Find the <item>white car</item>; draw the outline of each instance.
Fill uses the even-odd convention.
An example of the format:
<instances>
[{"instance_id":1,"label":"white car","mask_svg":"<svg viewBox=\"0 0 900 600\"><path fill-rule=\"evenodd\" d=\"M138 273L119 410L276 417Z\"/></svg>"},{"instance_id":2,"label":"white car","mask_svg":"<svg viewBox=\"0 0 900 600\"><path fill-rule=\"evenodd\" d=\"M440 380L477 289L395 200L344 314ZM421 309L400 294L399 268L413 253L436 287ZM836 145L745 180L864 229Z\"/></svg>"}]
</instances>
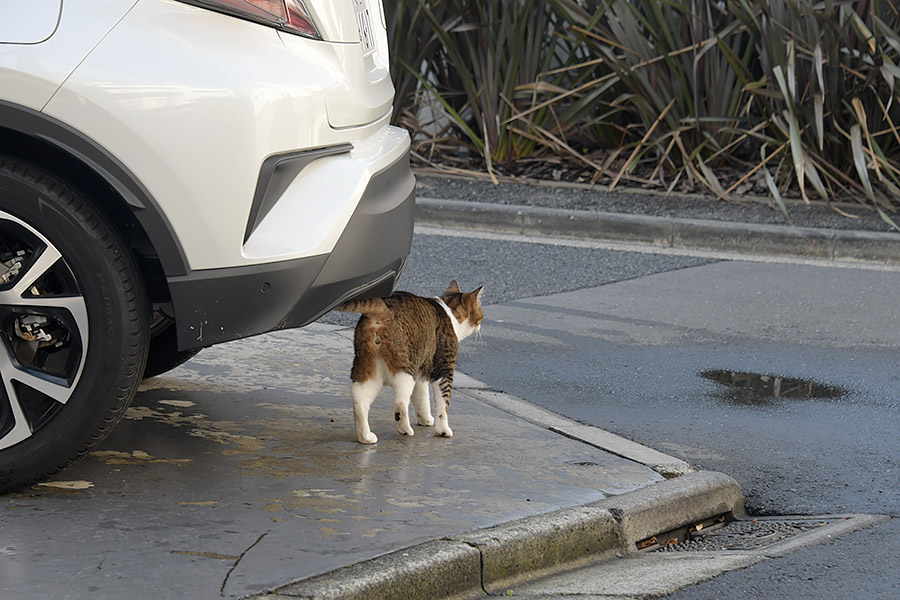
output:
<instances>
[{"instance_id":1,"label":"white car","mask_svg":"<svg viewBox=\"0 0 900 600\"><path fill-rule=\"evenodd\" d=\"M414 179L409 166L409 134L389 125L393 99L383 7L377 0L0 0L0 457L0 493L43 479L93 449L123 415L141 379L176 367L205 346L278 329L306 325L347 298L390 295L412 240Z\"/></svg>"}]
</instances>

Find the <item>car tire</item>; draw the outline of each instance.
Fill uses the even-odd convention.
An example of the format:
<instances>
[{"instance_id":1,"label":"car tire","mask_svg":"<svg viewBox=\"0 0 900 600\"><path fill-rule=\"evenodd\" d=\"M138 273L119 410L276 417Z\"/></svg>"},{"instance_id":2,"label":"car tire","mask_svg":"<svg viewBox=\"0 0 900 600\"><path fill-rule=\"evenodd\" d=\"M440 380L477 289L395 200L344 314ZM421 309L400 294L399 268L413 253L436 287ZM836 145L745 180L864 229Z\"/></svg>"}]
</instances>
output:
<instances>
[{"instance_id":1,"label":"car tire","mask_svg":"<svg viewBox=\"0 0 900 600\"><path fill-rule=\"evenodd\" d=\"M180 351L177 347L177 332L174 324L168 324L151 337L148 356L143 378L148 379L165 373L183 364L200 352L200 348Z\"/></svg>"},{"instance_id":2,"label":"car tire","mask_svg":"<svg viewBox=\"0 0 900 600\"><path fill-rule=\"evenodd\" d=\"M90 452L111 432L135 395L144 370L149 339L149 311L143 283L127 244L91 201L70 184L39 167L15 158L0 155L0 494L42 480Z\"/></svg>"}]
</instances>

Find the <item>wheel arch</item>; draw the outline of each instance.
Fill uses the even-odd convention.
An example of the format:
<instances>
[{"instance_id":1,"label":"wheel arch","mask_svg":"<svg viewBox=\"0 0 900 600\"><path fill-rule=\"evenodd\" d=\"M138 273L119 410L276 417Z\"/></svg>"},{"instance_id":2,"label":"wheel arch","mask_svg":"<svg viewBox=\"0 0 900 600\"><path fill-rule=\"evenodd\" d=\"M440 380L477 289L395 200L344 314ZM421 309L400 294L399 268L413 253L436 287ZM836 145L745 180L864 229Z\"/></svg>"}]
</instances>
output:
<instances>
[{"instance_id":1,"label":"wheel arch","mask_svg":"<svg viewBox=\"0 0 900 600\"><path fill-rule=\"evenodd\" d=\"M37 111L0 100L0 152L34 163L69 181L89 197L123 235L133 252L152 300L163 300L169 297L167 277L186 275L190 270L183 251L166 218L149 192L132 172L109 152L89 137L60 121Z\"/></svg>"}]
</instances>

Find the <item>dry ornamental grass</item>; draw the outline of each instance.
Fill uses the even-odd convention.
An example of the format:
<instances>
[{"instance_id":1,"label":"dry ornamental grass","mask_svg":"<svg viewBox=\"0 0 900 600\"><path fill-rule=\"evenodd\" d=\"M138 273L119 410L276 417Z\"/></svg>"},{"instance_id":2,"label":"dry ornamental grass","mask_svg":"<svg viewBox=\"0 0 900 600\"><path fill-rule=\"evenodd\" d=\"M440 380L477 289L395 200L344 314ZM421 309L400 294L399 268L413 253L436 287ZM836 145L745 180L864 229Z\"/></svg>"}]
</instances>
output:
<instances>
[{"instance_id":1,"label":"dry ornamental grass","mask_svg":"<svg viewBox=\"0 0 900 600\"><path fill-rule=\"evenodd\" d=\"M473 0L397 0L389 23L398 98L394 119L413 132L415 161L421 166L445 172L477 172L489 177L535 178L590 183L611 189L624 184L679 191L705 190L725 200L763 192L787 214L784 197L865 203L892 224L900 195L900 11L896 0L838 0L813 3L801 0L574 0L477 2Z\"/></svg>"}]
</instances>

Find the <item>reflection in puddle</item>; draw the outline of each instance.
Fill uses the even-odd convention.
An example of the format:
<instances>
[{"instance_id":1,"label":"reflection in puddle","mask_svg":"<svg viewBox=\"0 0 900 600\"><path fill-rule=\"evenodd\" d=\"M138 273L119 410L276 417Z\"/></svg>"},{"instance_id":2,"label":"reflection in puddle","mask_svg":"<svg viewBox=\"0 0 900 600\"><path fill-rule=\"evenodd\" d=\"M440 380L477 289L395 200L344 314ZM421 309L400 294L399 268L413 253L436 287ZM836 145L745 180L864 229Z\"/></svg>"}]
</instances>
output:
<instances>
[{"instance_id":1,"label":"reflection in puddle","mask_svg":"<svg viewBox=\"0 0 900 600\"><path fill-rule=\"evenodd\" d=\"M708 370L700 373L701 377L714 381L725 386L716 396L732 403L746 405L769 405L781 399L837 399L847 394L849 390L836 386L828 385L808 380L771 375L723 370Z\"/></svg>"}]
</instances>

